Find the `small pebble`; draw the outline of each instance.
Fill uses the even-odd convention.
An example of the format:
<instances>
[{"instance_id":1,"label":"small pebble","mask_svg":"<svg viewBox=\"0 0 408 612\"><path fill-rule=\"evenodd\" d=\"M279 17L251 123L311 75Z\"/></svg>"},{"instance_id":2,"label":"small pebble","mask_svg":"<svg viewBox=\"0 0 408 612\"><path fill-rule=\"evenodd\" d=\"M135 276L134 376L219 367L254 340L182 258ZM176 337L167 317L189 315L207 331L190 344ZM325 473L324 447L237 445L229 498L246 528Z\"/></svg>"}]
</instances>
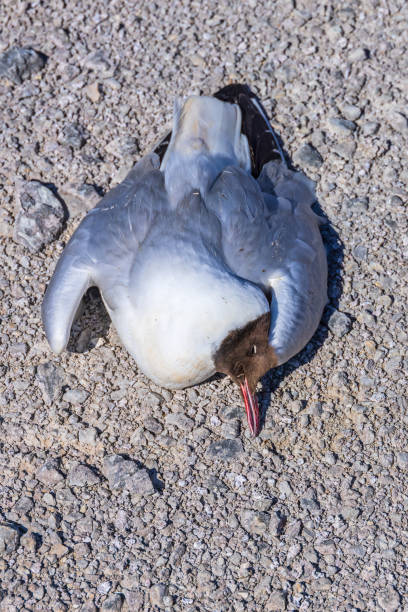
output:
<instances>
[{"instance_id":1,"label":"small pebble","mask_svg":"<svg viewBox=\"0 0 408 612\"><path fill-rule=\"evenodd\" d=\"M83 444L87 444L91 446L94 446L97 442L98 433L96 429L92 427L88 427L90 428L81 429L79 430L78 435L79 441Z\"/></svg>"},{"instance_id":2,"label":"small pebble","mask_svg":"<svg viewBox=\"0 0 408 612\"><path fill-rule=\"evenodd\" d=\"M64 144L72 147L75 149L81 149L85 145L87 137L87 133L84 127L75 123L65 125L63 132L63 140Z\"/></svg>"},{"instance_id":3,"label":"small pebble","mask_svg":"<svg viewBox=\"0 0 408 612\"><path fill-rule=\"evenodd\" d=\"M78 388L76 389L70 389L66 391L63 395L62 400L72 404L78 404L78 405L82 404L86 401L89 396L89 393L83 389Z\"/></svg>"},{"instance_id":4,"label":"small pebble","mask_svg":"<svg viewBox=\"0 0 408 612\"><path fill-rule=\"evenodd\" d=\"M334 310L333 311L328 322L328 328L332 331L334 335L340 338L347 334L351 329L351 321L347 314Z\"/></svg>"},{"instance_id":5,"label":"small pebble","mask_svg":"<svg viewBox=\"0 0 408 612\"><path fill-rule=\"evenodd\" d=\"M264 608L265 612L278 612L286 610L286 598L284 592L280 590L275 590L270 594L269 598L266 603Z\"/></svg>"},{"instance_id":6,"label":"small pebble","mask_svg":"<svg viewBox=\"0 0 408 612\"><path fill-rule=\"evenodd\" d=\"M266 532L268 528L270 520L270 515L265 512L259 512L251 510L244 510L241 514L241 522L244 529L250 533L258 534L262 534Z\"/></svg>"},{"instance_id":7,"label":"small pebble","mask_svg":"<svg viewBox=\"0 0 408 612\"><path fill-rule=\"evenodd\" d=\"M228 439L217 442L211 443L207 450L206 454L208 457L224 461L236 458L243 452L242 442L239 440Z\"/></svg>"},{"instance_id":8,"label":"small pebble","mask_svg":"<svg viewBox=\"0 0 408 612\"><path fill-rule=\"evenodd\" d=\"M15 551L18 548L20 540L20 534L18 530L13 526L5 524L0 524L0 553L4 555L9 555Z\"/></svg>"},{"instance_id":9,"label":"small pebble","mask_svg":"<svg viewBox=\"0 0 408 612\"><path fill-rule=\"evenodd\" d=\"M91 486L99 483L100 479L98 475L86 465L79 464L70 470L68 474L68 482L70 486L79 486L77 487Z\"/></svg>"},{"instance_id":10,"label":"small pebble","mask_svg":"<svg viewBox=\"0 0 408 612\"><path fill-rule=\"evenodd\" d=\"M337 134L341 136L349 136L356 128L355 123L346 119L338 118L329 118L329 127Z\"/></svg>"},{"instance_id":11,"label":"small pebble","mask_svg":"<svg viewBox=\"0 0 408 612\"><path fill-rule=\"evenodd\" d=\"M323 163L323 159L321 155L312 145L308 144L304 144L301 148L296 151L294 155L294 159L295 163L302 166L304 165L315 168L319 168Z\"/></svg>"},{"instance_id":12,"label":"small pebble","mask_svg":"<svg viewBox=\"0 0 408 612\"><path fill-rule=\"evenodd\" d=\"M64 371L58 366L57 366L52 362L46 362L37 366L36 373L36 378L38 381L44 400L47 404L51 404L61 396L64 383Z\"/></svg>"},{"instance_id":13,"label":"small pebble","mask_svg":"<svg viewBox=\"0 0 408 612\"><path fill-rule=\"evenodd\" d=\"M363 48L360 47L350 52L348 57L351 62L353 63L360 62L364 61L369 58L369 52L367 49Z\"/></svg>"},{"instance_id":14,"label":"small pebble","mask_svg":"<svg viewBox=\"0 0 408 612\"><path fill-rule=\"evenodd\" d=\"M132 493L143 495L149 495L155 492L153 484L146 469L142 469L138 467L137 463L131 460L124 459L121 455L111 455L105 457L103 463L103 468L104 474L109 481L109 485L112 490L116 490L125 489Z\"/></svg>"},{"instance_id":15,"label":"small pebble","mask_svg":"<svg viewBox=\"0 0 408 612\"><path fill-rule=\"evenodd\" d=\"M346 119L353 122L353 121L358 120L362 113L362 111L358 106L349 104L345 104L342 108L342 113Z\"/></svg>"},{"instance_id":16,"label":"small pebble","mask_svg":"<svg viewBox=\"0 0 408 612\"><path fill-rule=\"evenodd\" d=\"M59 469L59 465L57 460L53 459L47 459L43 464L37 472L36 476L39 481L44 485L52 487L58 484L64 480L64 476Z\"/></svg>"}]
</instances>

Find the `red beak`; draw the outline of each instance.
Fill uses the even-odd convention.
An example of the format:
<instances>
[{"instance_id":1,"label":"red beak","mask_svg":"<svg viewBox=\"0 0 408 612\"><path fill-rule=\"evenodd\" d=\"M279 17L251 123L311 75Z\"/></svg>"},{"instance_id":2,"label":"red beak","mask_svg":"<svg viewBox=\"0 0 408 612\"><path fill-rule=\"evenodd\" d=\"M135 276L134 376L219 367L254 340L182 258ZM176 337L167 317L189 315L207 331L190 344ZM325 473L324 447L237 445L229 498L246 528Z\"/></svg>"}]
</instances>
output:
<instances>
[{"instance_id":1,"label":"red beak","mask_svg":"<svg viewBox=\"0 0 408 612\"><path fill-rule=\"evenodd\" d=\"M260 429L260 415L258 403L256 396L251 392L249 388L247 379L245 378L243 385L241 382L240 386L244 401L249 426L252 436L256 437L259 433Z\"/></svg>"}]
</instances>

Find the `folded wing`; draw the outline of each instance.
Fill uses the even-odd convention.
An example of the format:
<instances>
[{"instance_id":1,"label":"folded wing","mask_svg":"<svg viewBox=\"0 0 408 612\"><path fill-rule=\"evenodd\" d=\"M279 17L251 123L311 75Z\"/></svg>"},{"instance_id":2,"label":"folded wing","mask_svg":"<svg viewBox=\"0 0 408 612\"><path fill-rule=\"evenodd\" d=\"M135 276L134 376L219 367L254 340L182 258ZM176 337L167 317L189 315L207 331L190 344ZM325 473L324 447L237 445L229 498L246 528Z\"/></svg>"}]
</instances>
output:
<instances>
[{"instance_id":1,"label":"folded wing","mask_svg":"<svg viewBox=\"0 0 408 612\"><path fill-rule=\"evenodd\" d=\"M279 358L279 363L283 363L304 347L317 328L327 299L327 261L319 229L320 218L312 211L311 205L315 199L313 184L301 173L291 171L281 161L272 161L264 166L258 181L242 169L235 167L227 167L216 181L208 197L207 206L219 217L222 227L222 242L225 259L232 270L238 275L260 285L271 300L271 324L269 340Z\"/></svg>"},{"instance_id":2,"label":"folded wing","mask_svg":"<svg viewBox=\"0 0 408 612\"><path fill-rule=\"evenodd\" d=\"M167 204L163 176L159 169L159 158L153 154L142 159L132 170L123 182L109 192L93 210L88 213L73 235L59 260L51 280L46 291L42 306L42 315L47 338L54 352L59 353L64 350L68 342L72 324L83 296L89 287L96 286L100 289L103 299L110 310L114 309L118 293L128 285L129 271L138 248L146 236L156 216Z\"/></svg>"}]
</instances>

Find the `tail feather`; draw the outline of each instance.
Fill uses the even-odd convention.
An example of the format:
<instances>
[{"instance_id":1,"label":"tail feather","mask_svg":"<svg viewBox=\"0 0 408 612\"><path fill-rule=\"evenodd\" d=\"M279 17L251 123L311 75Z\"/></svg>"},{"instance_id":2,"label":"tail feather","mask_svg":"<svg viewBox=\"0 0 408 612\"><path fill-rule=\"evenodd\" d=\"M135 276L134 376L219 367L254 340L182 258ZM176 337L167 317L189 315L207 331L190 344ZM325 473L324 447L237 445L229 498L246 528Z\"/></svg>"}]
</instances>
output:
<instances>
[{"instance_id":1,"label":"tail feather","mask_svg":"<svg viewBox=\"0 0 408 612\"><path fill-rule=\"evenodd\" d=\"M222 101L232 103L238 105L241 111L242 117L242 121L241 132L246 136L249 146L251 161L251 169L252 173L256 178L260 173L262 168L267 162L278 159L286 163L278 138L270 124L268 119L267 114L260 101L247 85L237 84L227 85L212 96ZM162 161L169 145L171 140L172 133L171 132L155 147L154 152L159 156Z\"/></svg>"}]
</instances>

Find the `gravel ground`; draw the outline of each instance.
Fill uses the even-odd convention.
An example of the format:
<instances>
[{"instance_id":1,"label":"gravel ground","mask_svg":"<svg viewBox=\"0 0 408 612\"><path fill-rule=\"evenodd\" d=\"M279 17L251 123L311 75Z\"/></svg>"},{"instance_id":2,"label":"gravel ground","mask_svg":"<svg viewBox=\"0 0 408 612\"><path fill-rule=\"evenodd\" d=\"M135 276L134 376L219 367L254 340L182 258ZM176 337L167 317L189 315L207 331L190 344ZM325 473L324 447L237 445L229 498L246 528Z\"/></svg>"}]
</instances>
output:
<instances>
[{"instance_id":1,"label":"gravel ground","mask_svg":"<svg viewBox=\"0 0 408 612\"><path fill-rule=\"evenodd\" d=\"M131 2L127 0L3 1L0 5L0 290L1 301L0 364L0 560L2 611L130 610L223 611L326 610L408 610L408 463L406 394L407 292L403 256L407 251L406 182L408 84L407 5L403 0L236 2ZM259 439L249 438L238 390L221 376L190 390L171 392L157 387L140 374L111 327L97 293L88 293L84 312L75 324L68 352L57 358L47 346L40 318L41 298L63 247L85 213L163 133L169 123L175 95L212 91L232 81L246 82L261 96L291 160L317 182L318 203L331 222L323 231L330 264L329 305L316 336L297 357L265 377L259 393L267 416Z\"/></svg>"}]
</instances>

